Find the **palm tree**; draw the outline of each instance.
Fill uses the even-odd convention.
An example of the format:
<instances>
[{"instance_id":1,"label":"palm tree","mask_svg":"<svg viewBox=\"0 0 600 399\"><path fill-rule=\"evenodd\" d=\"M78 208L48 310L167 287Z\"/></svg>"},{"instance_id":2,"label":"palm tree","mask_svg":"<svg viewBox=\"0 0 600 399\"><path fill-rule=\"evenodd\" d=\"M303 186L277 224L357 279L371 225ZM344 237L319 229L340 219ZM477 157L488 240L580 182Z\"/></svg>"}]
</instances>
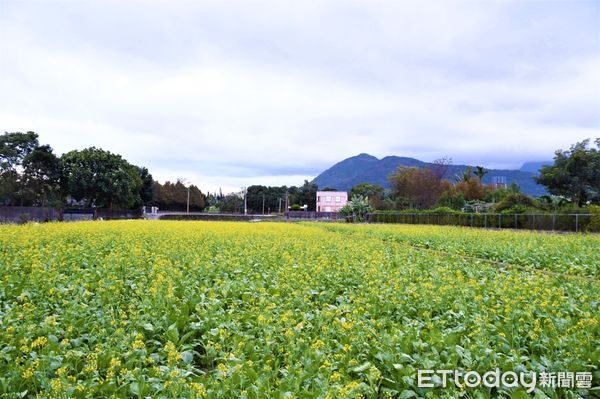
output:
<instances>
[{"instance_id":1,"label":"palm tree","mask_svg":"<svg viewBox=\"0 0 600 399\"><path fill-rule=\"evenodd\" d=\"M476 166L476 169L475 174L479 179L481 182L483 179L483 177L489 172L482 166Z\"/></svg>"},{"instance_id":2,"label":"palm tree","mask_svg":"<svg viewBox=\"0 0 600 399\"><path fill-rule=\"evenodd\" d=\"M360 195L354 195L347 205L340 209L339 213L346 217L348 221L359 222L363 222L365 219L367 214L373 211L372 207L369 203L368 198Z\"/></svg>"},{"instance_id":3,"label":"palm tree","mask_svg":"<svg viewBox=\"0 0 600 399\"><path fill-rule=\"evenodd\" d=\"M471 166L467 166L465 170L461 173L463 174L457 174L456 177L456 181L459 182L469 182L473 174L473 169Z\"/></svg>"}]
</instances>

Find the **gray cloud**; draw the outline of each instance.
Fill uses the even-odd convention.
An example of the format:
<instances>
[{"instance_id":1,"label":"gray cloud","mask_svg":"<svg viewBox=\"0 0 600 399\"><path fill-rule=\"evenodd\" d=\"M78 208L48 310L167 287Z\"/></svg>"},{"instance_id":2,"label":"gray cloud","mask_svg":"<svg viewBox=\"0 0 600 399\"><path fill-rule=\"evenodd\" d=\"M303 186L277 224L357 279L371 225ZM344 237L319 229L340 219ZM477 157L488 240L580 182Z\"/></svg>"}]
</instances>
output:
<instances>
[{"instance_id":1,"label":"gray cloud","mask_svg":"<svg viewBox=\"0 0 600 399\"><path fill-rule=\"evenodd\" d=\"M494 167L517 167L524 161L550 158L554 151L586 138L600 136L600 31L596 23L600 16L600 2L388 2L384 1L324 2L176 2L23 2L1 1L0 6L0 129L7 131L35 130L59 152L93 145L123 154L129 161L146 166L161 180L185 178L206 189L233 189L250 184L298 184L342 159L365 151L379 157L392 154L430 160L448 155L458 163L474 163Z\"/></svg>"}]
</instances>

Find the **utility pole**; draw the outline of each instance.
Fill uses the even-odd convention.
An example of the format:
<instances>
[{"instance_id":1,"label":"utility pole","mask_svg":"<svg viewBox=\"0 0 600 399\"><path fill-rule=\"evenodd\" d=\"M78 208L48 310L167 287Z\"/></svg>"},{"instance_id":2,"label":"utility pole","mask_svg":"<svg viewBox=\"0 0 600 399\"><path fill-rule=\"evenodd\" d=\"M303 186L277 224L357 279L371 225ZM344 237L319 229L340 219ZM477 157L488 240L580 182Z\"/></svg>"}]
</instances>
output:
<instances>
[{"instance_id":1,"label":"utility pole","mask_svg":"<svg viewBox=\"0 0 600 399\"><path fill-rule=\"evenodd\" d=\"M262 209L262 213L264 216L265 212L265 194L263 193Z\"/></svg>"},{"instance_id":2,"label":"utility pole","mask_svg":"<svg viewBox=\"0 0 600 399\"><path fill-rule=\"evenodd\" d=\"M185 212L189 213L190 197L190 188L188 185L187 190L187 211Z\"/></svg>"},{"instance_id":3,"label":"utility pole","mask_svg":"<svg viewBox=\"0 0 600 399\"><path fill-rule=\"evenodd\" d=\"M247 188L245 187L243 188L244 192L244 215L248 214L247 213Z\"/></svg>"},{"instance_id":4,"label":"utility pole","mask_svg":"<svg viewBox=\"0 0 600 399\"><path fill-rule=\"evenodd\" d=\"M288 192L286 192L285 201L285 212L288 212L289 210L289 203Z\"/></svg>"},{"instance_id":5,"label":"utility pole","mask_svg":"<svg viewBox=\"0 0 600 399\"><path fill-rule=\"evenodd\" d=\"M282 213L281 212L282 198L280 197L279 196L278 201L279 204L278 213Z\"/></svg>"},{"instance_id":6,"label":"utility pole","mask_svg":"<svg viewBox=\"0 0 600 399\"><path fill-rule=\"evenodd\" d=\"M188 182L187 191L187 198L186 213L189 213L190 197L190 186ZM185 178L179 178L178 181L179 182L185 186L185 184L187 181L187 179Z\"/></svg>"}]
</instances>

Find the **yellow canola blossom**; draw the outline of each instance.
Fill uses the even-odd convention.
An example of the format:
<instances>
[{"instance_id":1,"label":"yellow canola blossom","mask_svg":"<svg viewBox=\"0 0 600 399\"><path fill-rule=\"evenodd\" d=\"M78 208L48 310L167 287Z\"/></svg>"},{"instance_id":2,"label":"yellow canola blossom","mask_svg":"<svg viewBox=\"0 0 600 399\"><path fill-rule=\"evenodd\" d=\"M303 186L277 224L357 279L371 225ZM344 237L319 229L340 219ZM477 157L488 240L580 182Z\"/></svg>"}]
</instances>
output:
<instances>
[{"instance_id":1,"label":"yellow canola blossom","mask_svg":"<svg viewBox=\"0 0 600 399\"><path fill-rule=\"evenodd\" d=\"M460 390L432 388L425 393L415 385L418 368L489 370L499 367L508 370L540 370L551 364L559 371L589 371L598 362L600 277L600 237L596 235L557 235L437 226L140 221L0 225L0 293L3 304L0 337L3 358L12 360L0 362L0 397L23 391L33 397L170 397L193 398L216 397L320 397L343 398L398 397L410 391L426 397L465 396ZM466 396L485 397L488 392L473 388Z\"/></svg>"}]
</instances>

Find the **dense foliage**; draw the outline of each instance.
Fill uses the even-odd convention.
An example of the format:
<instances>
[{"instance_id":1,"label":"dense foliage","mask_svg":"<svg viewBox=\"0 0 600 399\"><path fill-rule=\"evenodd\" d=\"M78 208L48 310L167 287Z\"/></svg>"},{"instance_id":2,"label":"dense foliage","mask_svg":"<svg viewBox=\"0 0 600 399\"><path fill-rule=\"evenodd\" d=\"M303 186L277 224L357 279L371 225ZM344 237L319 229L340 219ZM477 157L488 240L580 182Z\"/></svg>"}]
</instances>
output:
<instances>
[{"instance_id":1,"label":"dense foliage","mask_svg":"<svg viewBox=\"0 0 600 399\"><path fill-rule=\"evenodd\" d=\"M10 204L27 205L34 204L45 205L48 201L61 200L61 167L60 160L52 153L52 149L46 145L40 146L37 134L33 132L21 133L17 132L0 135L0 205Z\"/></svg>"},{"instance_id":2,"label":"dense foliage","mask_svg":"<svg viewBox=\"0 0 600 399\"><path fill-rule=\"evenodd\" d=\"M316 207L316 200L317 186L305 180L302 186L273 186L253 185L248 187L245 192L233 193L226 195L220 194L209 194L207 199L208 205L217 209L222 212L244 212L244 193L246 196L247 213L254 214L285 212L289 209L294 210L301 210L305 204L308 211L314 211Z\"/></svg>"},{"instance_id":3,"label":"dense foliage","mask_svg":"<svg viewBox=\"0 0 600 399\"><path fill-rule=\"evenodd\" d=\"M366 220L367 214L373 212L373 208L370 204L368 198L360 195L354 195L348 203L341 209L339 211L340 214L346 217L348 221L355 222L362 222Z\"/></svg>"},{"instance_id":4,"label":"dense foliage","mask_svg":"<svg viewBox=\"0 0 600 399\"><path fill-rule=\"evenodd\" d=\"M152 201L153 195L152 177L146 168L132 165L119 155L93 147L81 150L74 150L57 157L49 145L40 145L37 134L33 132L22 133L16 132L0 135L0 205L49 206L61 208L65 203L78 206L120 209L138 208Z\"/></svg>"},{"instance_id":5,"label":"dense foliage","mask_svg":"<svg viewBox=\"0 0 600 399\"><path fill-rule=\"evenodd\" d=\"M355 186L351 189L349 193L349 197L351 198L355 196L361 196L368 199L371 206L375 209L381 205L381 201L384 196L385 188L377 184L363 183Z\"/></svg>"},{"instance_id":6,"label":"dense foliage","mask_svg":"<svg viewBox=\"0 0 600 399\"><path fill-rule=\"evenodd\" d=\"M0 395L54 397L287 398L428 397L527 397L522 390L417 388L416 370L426 368L476 370L592 371L598 381L600 329L599 304L599 236L561 235L482 231L448 227L305 224L122 221L118 222L0 226L0 324ZM590 397L591 392L537 389L537 397Z\"/></svg>"},{"instance_id":7,"label":"dense foliage","mask_svg":"<svg viewBox=\"0 0 600 399\"><path fill-rule=\"evenodd\" d=\"M545 185L552 194L560 195L570 199L579 206L584 206L588 201L596 204L600 203L600 138L595 139L596 148L589 146L589 139L574 145L567 151L556 151L553 165L543 167L540 172L540 176L536 179L538 183Z\"/></svg>"},{"instance_id":8,"label":"dense foliage","mask_svg":"<svg viewBox=\"0 0 600 399\"><path fill-rule=\"evenodd\" d=\"M140 194L142 190L142 181L139 169L135 166L130 164L119 155L103 150L92 147L82 150L70 151L62 156L64 186L72 198L78 201L83 201L87 207L93 206L114 209L127 209L142 205Z\"/></svg>"},{"instance_id":9,"label":"dense foliage","mask_svg":"<svg viewBox=\"0 0 600 399\"><path fill-rule=\"evenodd\" d=\"M582 207L587 205L600 203L600 139L595 139L596 148L590 145L590 139L576 144L567 151L558 150L555 154L554 164L542 167L535 180L546 187L551 195L545 194L539 197L539 201L526 194L513 178L508 186L500 180L496 182L489 180L505 176L492 175L493 171L480 166L465 166L457 169L447 157L428 164L404 158L399 166L388 175L389 191L372 183L380 179L372 179L356 185L350 190L354 194L366 195L377 199L371 204L378 210L430 209L436 207L447 207L457 210L491 210L496 212L525 213L534 210L546 210L557 211L561 208L570 207ZM358 162L377 163L377 159L363 154L346 161L352 161L347 165L354 165ZM379 187L382 189L374 192L373 187ZM330 169L323 174L334 173ZM317 178L315 181L330 181ZM332 169L338 168L344 161Z\"/></svg>"},{"instance_id":10,"label":"dense foliage","mask_svg":"<svg viewBox=\"0 0 600 399\"><path fill-rule=\"evenodd\" d=\"M450 188L450 184L431 169L401 166L389 177L397 203L402 207L406 207L420 209L434 207L443 192Z\"/></svg>"},{"instance_id":11,"label":"dense foliage","mask_svg":"<svg viewBox=\"0 0 600 399\"><path fill-rule=\"evenodd\" d=\"M203 211L206 206L206 197L198 187L192 184L187 187L179 180L174 183L168 181L163 184L157 182L153 182L153 194L152 203L157 206L160 210L181 211L188 211L188 199L189 201L189 211L194 212Z\"/></svg>"}]
</instances>

